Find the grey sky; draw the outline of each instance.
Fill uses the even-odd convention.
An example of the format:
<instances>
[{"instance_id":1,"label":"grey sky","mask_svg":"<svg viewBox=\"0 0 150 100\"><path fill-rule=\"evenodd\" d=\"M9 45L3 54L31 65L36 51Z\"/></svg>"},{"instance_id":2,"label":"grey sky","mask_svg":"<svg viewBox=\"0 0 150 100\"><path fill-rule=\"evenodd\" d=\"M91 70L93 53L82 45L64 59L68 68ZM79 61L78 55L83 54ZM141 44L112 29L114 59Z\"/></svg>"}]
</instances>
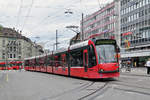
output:
<instances>
[{"instance_id":1,"label":"grey sky","mask_svg":"<svg viewBox=\"0 0 150 100\"><path fill-rule=\"evenodd\" d=\"M80 25L81 15L82 11L85 15L91 14L93 12L97 11L99 8L99 3L102 5L112 1L113 0L0 0L0 24L5 27L9 27L11 28L15 27L17 29L22 30L22 34L30 38L34 41L46 43L45 47L46 47L52 50L52 45L55 41L55 32L57 28L58 30L59 38L59 42L61 42L60 46L62 47L67 45L69 39L75 35L75 33L71 31L66 29L65 27L69 25ZM66 15L64 12L68 9L74 13L71 15ZM37 37L37 36L41 38L37 40L33 37Z\"/></svg>"}]
</instances>

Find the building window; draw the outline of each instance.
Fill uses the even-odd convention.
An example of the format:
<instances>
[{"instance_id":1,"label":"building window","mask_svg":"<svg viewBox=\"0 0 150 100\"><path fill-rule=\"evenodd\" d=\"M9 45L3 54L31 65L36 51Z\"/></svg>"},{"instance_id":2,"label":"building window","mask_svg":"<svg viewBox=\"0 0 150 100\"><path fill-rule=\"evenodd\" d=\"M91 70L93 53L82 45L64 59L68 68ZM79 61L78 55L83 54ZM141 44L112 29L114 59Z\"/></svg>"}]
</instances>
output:
<instances>
[{"instance_id":1,"label":"building window","mask_svg":"<svg viewBox=\"0 0 150 100\"><path fill-rule=\"evenodd\" d=\"M14 54L14 58L16 58L16 54Z\"/></svg>"},{"instance_id":2,"label":"building window","mask_svg":"<svg viewBox=\"0 0 150 100\"><path fill-rule=\"evenodd\" d=\"M2 45L3 43L3 47L5 47L5 40L3 40Z\"/></svg>"},{"instance_id":3,"label":"building window","mask_svg":"<svg viewBox=\"0 0 150 100\"><path fill-rule=\"evenodd\" d=\"M5 53L3 53L2 58L3 59L5 59Z\"/></svg>"},{"instance_id":4,"label":"building window","mask_svg":"<svg viewBox=\"0 0 150 100\"><path fill-rule=\"evenodd\" d=\"M21 59L21 56L19 56L19 59Z\"/></svg>"},{"instance_id":5,"label":"building window","mask_svg":"<svg viewBox=\"0 0 150 100\"><path fill-rule=\"evenodd\" d=\"M16 47L14 47L14 52L16 52Z\"/></svg>"},{"instance_id":6,"label":"building window","mask_svg":"<svg viewBox=\"0 0 150 100\"><path fill-rule=\"evenodd\" d=\"M10 52L12 52L12 47L10 47Z\"/></svg>"},{"instance_id":7,"label":"building window","mask_svg":"<svg viewBox=\"0 0 150 100\"><path fill-rule=\"evenodd\" d=\"M19 45L21 45L21 41L19 41Z\"/></svg>"},{"instance_id":8,"label":"building window","mask_svg":"<svg viewBox=\"0 0 150 100\"><path fill-rule=\"evenodd\" d=\"M10 54L10 58L12 58L12 54Z\"/></svg>"}]
</instances>

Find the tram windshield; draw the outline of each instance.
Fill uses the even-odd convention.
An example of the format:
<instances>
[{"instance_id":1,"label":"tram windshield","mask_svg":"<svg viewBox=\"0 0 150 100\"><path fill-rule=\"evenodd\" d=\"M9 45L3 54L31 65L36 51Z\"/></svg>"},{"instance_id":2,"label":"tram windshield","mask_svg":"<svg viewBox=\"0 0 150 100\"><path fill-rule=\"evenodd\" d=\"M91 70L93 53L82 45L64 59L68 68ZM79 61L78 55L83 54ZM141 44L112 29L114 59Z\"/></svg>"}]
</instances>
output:
<instances>
[{"instance_id":1,"label":"tram windshield","mask_svg":"<svg viewBox=\"0 0 150 100\"><path fill-rule=\"evenodd\" d=\"M96 49L97 51L99 64L106 63L113 63L117 62L116 54L115 45L109 44L103 44L105 45L101 44L103 45L96 45Z\"/></svg>"}]
</instances>

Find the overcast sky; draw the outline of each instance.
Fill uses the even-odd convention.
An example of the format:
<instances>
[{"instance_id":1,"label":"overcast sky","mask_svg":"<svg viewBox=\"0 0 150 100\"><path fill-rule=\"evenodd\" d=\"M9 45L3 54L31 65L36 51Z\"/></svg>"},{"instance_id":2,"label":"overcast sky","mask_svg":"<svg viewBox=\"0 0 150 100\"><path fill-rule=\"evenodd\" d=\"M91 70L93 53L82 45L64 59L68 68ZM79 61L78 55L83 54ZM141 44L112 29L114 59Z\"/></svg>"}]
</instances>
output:
<instances>
[{"instance_id":1,"label":"overcast sky","mask_svg":"<svg viewBox=\"0 0 150 100\"><path fill-rule=\"evenodd\" d=\"M53 47L54 46L52 46L55 41L55 36L56 28L58 31L58 40L61 44L60 43L59 47L67 46L65 45L67 44L69 39L73 37L76 33L72 32L64 27L71 25L75 25L80 26L81 14L83 11L84 15L86 15L90 14L100 9L100 6L102 6L107 3L112 1L114 0L0 0L0 25L4 26L5 27L13 28L14 27L19 30L22 30L22 34L28 37L32 40L37 42L41 42L46 45L44 46L52 51ZM69 11L73 12L73 14L65 14L64 12L68 11L69 8ZM41 37L39 38L34 38L36 37Z\"/></svg>"}]
</instances>

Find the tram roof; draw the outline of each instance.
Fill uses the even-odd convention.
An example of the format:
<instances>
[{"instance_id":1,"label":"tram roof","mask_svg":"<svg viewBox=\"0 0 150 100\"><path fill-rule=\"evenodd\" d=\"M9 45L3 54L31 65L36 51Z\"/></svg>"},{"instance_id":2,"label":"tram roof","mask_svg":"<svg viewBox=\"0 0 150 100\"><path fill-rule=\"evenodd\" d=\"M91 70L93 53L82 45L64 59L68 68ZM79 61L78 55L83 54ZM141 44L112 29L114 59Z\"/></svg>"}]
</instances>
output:
<instances>
[{"instance_id":1,"label":"tram roof","mask_svg":"<svg viewBox=\"0 0 150 100\"><path fill-rule=\"evenodd\" d=\"M63 49L59 49L53 52L55 54L63 52L68 51L68 48L61 48Z\"/></svg>"},{"instance_id":2,"label":"tram roof","mask_svg":"<svg viewBox=\"0 0 150 100\"><path fill-rule=\"evenodd\" d=\"M31 59L35 57L34 55L33 57L29 57L24 59L25 60Z\"/></svg>"},{"instance_id":3,"label":"tram roof","mask_svg":"<svg viewBox=\"0 0 150 100\"><path fill-rule=\"evenodd\" d=\"M89 41L90 40L87 40L85 41L71 45L70 48L70 50L76 49L82 47L87 46Z\"/></svg>"},{"instance_id":4,"label":"tram roof","mask_svg":"<svg viewBox=\"0 0 150 100\"><path fill-rule=\"evenodd\" d=\"M48 53L45 55L50 55L54 52L52 51Z\"/></svg>"}]
</instances>

